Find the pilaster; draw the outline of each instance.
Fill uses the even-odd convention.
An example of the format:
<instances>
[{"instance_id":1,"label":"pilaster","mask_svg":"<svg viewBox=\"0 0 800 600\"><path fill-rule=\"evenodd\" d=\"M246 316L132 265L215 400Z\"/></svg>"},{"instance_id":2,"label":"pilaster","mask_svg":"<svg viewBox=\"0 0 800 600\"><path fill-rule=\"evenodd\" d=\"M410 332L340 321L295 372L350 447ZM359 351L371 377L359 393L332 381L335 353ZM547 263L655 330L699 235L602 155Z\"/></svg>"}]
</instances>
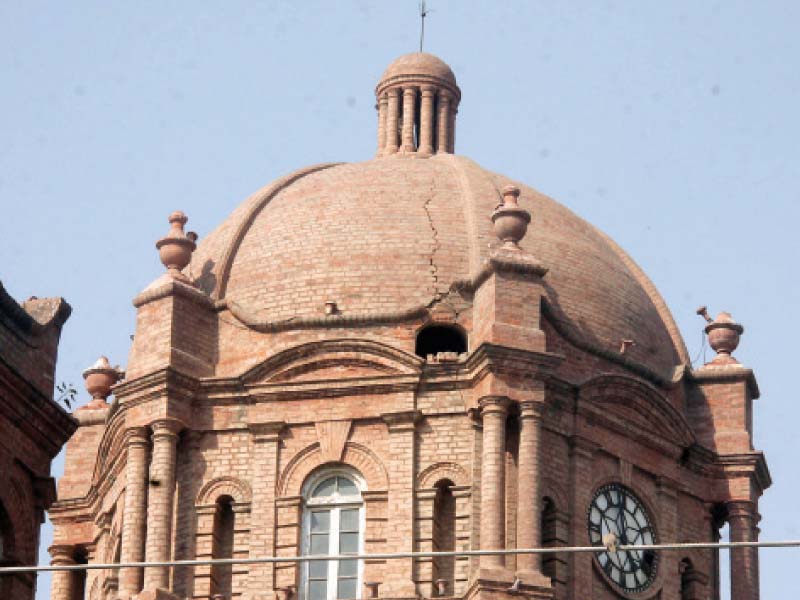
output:
<instances>
[{"instance_id":1,"label":"pilaster","mask_svg":"<svg viewBox=\"0 0 800 600\"><path fill-rule=\"evenodd\" d=\"M276 513L275 496L281 435L286 426L284 421L249 424L253 445L251 529L250 540L250 556L272 556L275 552L275 517ZM245 597L253 600L270 599L274 597L275 581L275 566L271 564L259 564L250 566Z\"/></svg>"},{"instance_id":2,"label":"pilaster","mask_svg":"<svg viewBox=\"0 0 800 600\"><path fill-rule=\"evenodd\" d=\"M412 410L395 413L386 413L381 416L387 426L389 438L389 478L388 503L389 507L386 552L414 552L414 487L416 456L415 434L416 424L421 417L420 411ZM414 559L400 559L392 562L388 570L390 574L382 587L382 596L390 598L412 598L417 596L413 575Z\"/></svg>"}]
</instances>

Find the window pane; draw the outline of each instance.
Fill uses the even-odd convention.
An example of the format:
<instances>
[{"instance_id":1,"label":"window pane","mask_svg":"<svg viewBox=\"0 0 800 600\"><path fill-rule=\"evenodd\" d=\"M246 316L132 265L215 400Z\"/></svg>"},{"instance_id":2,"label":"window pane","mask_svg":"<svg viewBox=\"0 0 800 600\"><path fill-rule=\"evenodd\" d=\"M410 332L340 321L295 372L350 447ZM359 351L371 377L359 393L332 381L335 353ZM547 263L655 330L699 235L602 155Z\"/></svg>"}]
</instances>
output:
<instances>
[{"instance_id":1,"label":"window pane","mask_svg":"<svg viewBox=\"0 0 800 600\"><path fill-rule=\"evenodd\" d=\"M339 549L341 553L356 553L358 550L358 533L341 533L340 536L340 547Z\"/></svg>"},{"instance_id":2,"label":"window pane","mask_svg":"<svg viewBox=\"0 0 800 600\"><path fill-rule=\"evenodd\" d=\"M359 513L359 509L344 509L341 511L340 522L340 530L345 531L359 531L359 521L358 517Z\"/></svg>"},{"instance_id":3,"label":"window pane","mask_svg":"<svg viewBox=\"0 0 800 600\"><path fill-rule=\"evenodd\" d=\"M311 530L314 532L328 532L330 527L330 511L316 511L311 513Z\"/></svg>"},{"instance_id":4,"label":"window pane","mask_svg":"<svg viewBox=\"0 0 800 600\"><path fill-rule=\"evenodd\" d=\"M339 579L337 587L337 599L356 599L356 590L357 580L353 578L354 579Z\"/></svg>"},{"instance_id":5,"label":"window pane","mask_svg":"<svg viewBox=\"0 0 800 600\"><path fill-rule=\"evenodd\" d=\"M357 574L357 560L345 560L339 562L339 569L338 573L339 577L346 577L350 576L355 577Z\"/></svg>"},{"instance_id":6,"label":"window pane","mask_svg":"<svg viewBox=\"0 0 800 600\"><path fill-rule=\"evenodd\" d=\"M316 487L312 495L315 497L320 497L329 496L333 495L335 489L336 481L336 477L332 477L325 480Z\"/></svg>"},{"instance_id":7,"label":"window pane","mask_svg":"<svg viewBox=\"0 0 800 600\"><path fill-rule=\"evenodd\" d=\"M310 552L311 555L327 555L329 552L329 538L328 534L312 534Z\"/></svg>"},{"instance_id":8,"label":"window pane","mask_svg":"<svg viewBox=\"0 0 800 600\"><path fill-rule=\"evenodd\" d=\"M309 564L309 574L310 578L315 579L327 579L328 561L311 561Z\"/></svg>"},{"instance_id":9,"label":"window pane","mask_svg":"<svg viewBox=\"0 0 800 600\"><path fill-rule=\"evenodd\" d=\"M327 581L309 581L309 600L325 600L327 595Z\"/></svg>"},{"instance_id":10,"label":"window pane","mask_svg":"<svg viewBox=\"0 0 800 600\"><path fill-rule=\"evenodd\" d=\"M354 483L350 480L343 477L339 477L338 480L339 490L339 494L342 495L349 496L358 495L358 489Z\"/></svg>"}]
</instances>

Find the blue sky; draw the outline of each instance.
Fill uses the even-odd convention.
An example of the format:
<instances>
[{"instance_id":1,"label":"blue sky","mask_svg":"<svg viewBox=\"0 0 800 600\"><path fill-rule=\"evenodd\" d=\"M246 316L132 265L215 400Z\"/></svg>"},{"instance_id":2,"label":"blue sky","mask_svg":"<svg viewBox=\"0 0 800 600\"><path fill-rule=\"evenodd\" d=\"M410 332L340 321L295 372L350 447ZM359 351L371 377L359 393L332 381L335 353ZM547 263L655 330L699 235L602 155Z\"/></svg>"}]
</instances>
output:
<instances>
[{"instance_id":1,"label":"blue sky","mask_svg":"<svg viewBox=\"0 0 800 600\"><path fill-rule=\"evenodd\" d=\"M762 394L755 407L756 446L766 451L775 484L761 501L762 539L800 538L795 499L800 483L795 475L794 424L800 421L800 410L793 398L793 344L799 336L793 308L798 304L796 225L800 206L800 36L796 35L800 4L793 2L465 2L430 0L426 48L451 64L463 91L456 149L489 169L517 178L556 198L615 238L649 274L671 307L693 357L700 351L702 321L693 312L701 304L730 311L746 328L737 357L756 371ZM153 243L167 231L167 213L180 208L189 215L191 229L207 235L247 194L296 167L327 161L358 161L372 157L375 143L374 84L393 57L416 49L419 31L415 2L8 2L0 3L0 200L0 279L15 297L64 296L75 308L62 337L58 378L82 386L80 372L102 353L124 365L135 320L131 299L162 271ZM780 598L793 582L797 550L762 550L762 598ZM39 599L48 597L49 580L41 578ZM50 537L44 530L42 561Z\"/></svg>"}]
</instances>

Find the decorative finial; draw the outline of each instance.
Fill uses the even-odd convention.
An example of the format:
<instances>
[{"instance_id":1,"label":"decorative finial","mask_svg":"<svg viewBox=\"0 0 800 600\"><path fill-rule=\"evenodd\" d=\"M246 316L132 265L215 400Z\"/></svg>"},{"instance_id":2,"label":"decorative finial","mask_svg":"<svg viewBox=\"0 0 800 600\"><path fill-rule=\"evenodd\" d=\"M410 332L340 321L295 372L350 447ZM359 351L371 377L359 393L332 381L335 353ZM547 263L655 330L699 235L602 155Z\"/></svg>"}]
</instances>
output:
<instances>
[{"instance_id":1,"label":"decorative finial","mask_svg":"<svg viewBox=\"0 0 800 600\"><path fill-rule=\"evenodd\" d=\"M519 206L518 199L520 192L519 188L513 185L507 185L502 189L503 203L496 208L491 217L496 235L504 244L507 249L519 250L518 243L525 235L531 218L530 213Z\"/></svg>"},{"instance_id":2,"label":"decorative finial","mask_svg":"<svg viewBox=\"0 0 800 600\"><path fill-rule=\"evenodd\" d=\"M181 211L171 213L168 220L172 227L166 236L157 241L156 247L159 251L161 262L167 269L168 275L185 283L191 283L189 279L180 271L188 265L191 260L192 253L195 249L198 236L195 232L184 233L184 227L189 218Z\"/></svg>"},{"instance_id":3,"label":"decorative finial","mask_svg":"<svg viewBox=\"0 0 800 600\"><path fill-rule=\"evenodd\" d=\"M89 409L102 408L107 405L106 399L111 394L111 387L124 377L124 373L118 366L112 367L107 357L101 356L95 363L84 371L83 374L86 389L92 397L92 401L84 407Z\"/></svg>"},{"instance_id":4,"label":"decorative finial","mask_svg":"<svg viewBox=\"0 0 800 600\"><path fill-rule=\"evenodd\" d=\"M738 364L738 360L733 357L732 353L739 345L740 337L744 330L743 326L733 320L732 315L727 312L720 312L714 321L709 317L705 306L698 309L697 313L704 317L708 324L706 326L704 330L708 336L709 345L717 354L710 364Z\"/></svg>"}]
</instances>

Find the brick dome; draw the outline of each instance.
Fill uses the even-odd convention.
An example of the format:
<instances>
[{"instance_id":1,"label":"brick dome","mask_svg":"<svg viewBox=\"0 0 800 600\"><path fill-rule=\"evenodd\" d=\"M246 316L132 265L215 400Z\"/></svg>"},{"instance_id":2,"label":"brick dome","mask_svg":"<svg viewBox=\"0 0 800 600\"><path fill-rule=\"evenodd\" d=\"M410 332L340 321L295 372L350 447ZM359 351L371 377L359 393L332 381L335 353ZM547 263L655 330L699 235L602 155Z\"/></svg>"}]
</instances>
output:
<instances>
[{"instance_id":1,"label":"brick dome","mask_svg":"<svg viewBox=\"0 0 800 600\"><path fill-rule=\"evenodd\" d=\"M321 316L325 302L335 302L342 315L397 314L447 301L457 283L476 276L495 239L490 214L501 201L500 189L511 182L521 188L520 205L533 214L529 230L520 245L550 270L544 279L550 318L564 335L599 352L617 354L622 339L635 341L625 356L665 377L687 360L683 342L663 299L635 263L608 237L561 205L533 189L486 170L467 158L442 153L423 160L392 156L354 164L323 165L299 171L260 190L241 205L226 221L199 243L187 272L213 299L234 303L240 312L262 321L277 323Z\"/></svg>"},{"instance_id":2,"label":"brick dome","mask_svg":"<svg viewBox=\"0 0 800 600\"><path fill-rule=\"evenodd\" d=\"M393 79L403 77L409 77L426 76L441 80L454 87L456 86L456 77L449 66L439 58L431 54L420 52L416 52L400 56L388 66L381 78L380 86Z\"/></svg>"}]
</instances>

